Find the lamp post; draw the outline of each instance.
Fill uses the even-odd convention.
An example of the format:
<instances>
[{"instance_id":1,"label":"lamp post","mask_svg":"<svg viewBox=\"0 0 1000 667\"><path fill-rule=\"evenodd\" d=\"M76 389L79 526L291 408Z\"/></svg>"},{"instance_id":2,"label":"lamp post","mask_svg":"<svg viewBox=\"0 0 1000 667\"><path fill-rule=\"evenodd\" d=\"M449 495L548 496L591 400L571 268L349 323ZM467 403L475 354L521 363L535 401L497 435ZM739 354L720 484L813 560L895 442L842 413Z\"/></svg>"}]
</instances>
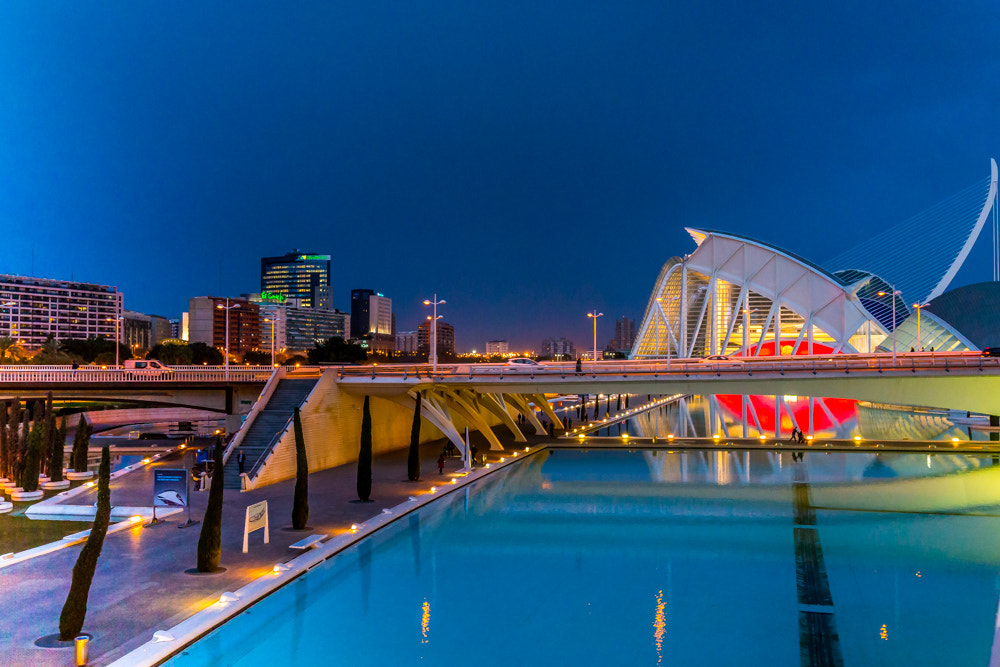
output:
<instances>
[{"instance_id":1,"label":"lamp post","mask_svg":"<svg viewBox=\"0 0 1000 667\"><path fill-rule=\"evenodd\" d=\"M593 319L593 355L594 369L596 373L597 336L596 338L597 318L603 316L603 313L598 313L596 309L592 312L586 314L588 317Z\"/></svg>"},{"instance_id":2,"label":"lamp post","mask_svg":"<svg viewBox=\"0 0 1000 667\"><path fill-rule=\"evenodd\" d=\"M743 342L744 356L748 356L747 354L749 343L749 331L752 313L757 312L758 308L748 309L744 308L742 311L744 314Z\"/></svg>"},{"instance_id":3,"label":"lamp post","mask_svg":"<svg viewBox=\"0 0 1000 667\"><path fill-rule=\"evenodd\" d=\"M432 365L432 370L436 375L438 358L437 349L436 328L436 323L439 318L436 311L438 305L442 305L446 303L445 299L438 300L436 292L434 293L433 300L424 300L423 305L431 305L433 308L433 315L428 317L430 321L430 341L429 360Z\"/></svg>"},{"instance_id":4,"label":"lamp post","mask_svg":"<svg viewBox=\"0 0 1000 667\"><path fill-rule=\"evenodd\" d=\"M229 305L229 297L226 297L226 305L216 304L216 309L223 309L225 312L225 359L224 363L225 369L225 380L229 381L229 311L233 309L238 308L240 304Z\"/></svg>"},{"instance_id":5,"label":"lamp post","mask_svg":"<svg viewBox=\"0 0 1000 667\"><path fill-rule=\"evenodd\" d=\"M917 310L918 319L917 320L917 343L916 347L917 351L923 351L921 332L921 310L930 304L926 303L921 303L919 304L915 303L911 305Z\"/></svg>"},{"instance_id":6,"label":"lamp post","mask_svg":"<svg viewBox=\"0 0 1000 667\"><path fill-rule=\"evenodd\" d=\"M269 322L271 325L271 363L272 369L275 365L275 321L273 316L270 318L265 318L264 322Z\"/></svg>"},{"instance_id":7,"label":"lamp post","mask_svg":"<svg viewBox=\"0 0 1000 667\"><path fill-rule=\"evenodd\" d=\"M892 320L893 335L892 350L893 367L896 365L896 324L895 301L895 297L901 294L900 290L896 290L894 284L892 286L891 298ZM883 297L890 294L880 290L876 295Z\"/></svg>"},{"instance_id":8,"label":"lamp post","mask_svg":"<svg viewBox=\"0 0 1000 667\"><path fill-rule=\"evenodd\" d=\"M115 320L115 366L117 370L120 362L119 355L120 357L119 344L119 324L123 318L122 316L118 316L114 318ZM107 318L106 321L111 321L111 318Z\"/></svg>"}]
</instances>

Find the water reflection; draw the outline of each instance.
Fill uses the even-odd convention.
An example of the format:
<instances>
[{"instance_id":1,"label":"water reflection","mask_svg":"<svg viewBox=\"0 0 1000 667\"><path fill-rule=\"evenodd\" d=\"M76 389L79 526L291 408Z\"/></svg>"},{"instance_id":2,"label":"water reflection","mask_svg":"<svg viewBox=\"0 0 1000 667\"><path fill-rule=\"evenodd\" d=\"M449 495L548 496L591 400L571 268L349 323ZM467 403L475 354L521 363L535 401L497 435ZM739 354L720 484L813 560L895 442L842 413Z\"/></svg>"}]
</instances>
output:
<instances>
[{"instance_id":1,"label":"water reflection","mask_svg":"<svg viewBox=\"0 0 1000 667\"><path fill-rule=\"evenodd\" d=\"M849 399L778 396L711 395L683 397L671 403L638 414L595 431L592 435L608 437L628 436L649 439L666 440L670 436L681 438L701 437L789 439L794 427L819 439L851 439L858 436L866 440L963 441L989 441L988 417L960 411L887 405ZM617 413L612 408L611 419Z\"/></svg>"}]
</instances>

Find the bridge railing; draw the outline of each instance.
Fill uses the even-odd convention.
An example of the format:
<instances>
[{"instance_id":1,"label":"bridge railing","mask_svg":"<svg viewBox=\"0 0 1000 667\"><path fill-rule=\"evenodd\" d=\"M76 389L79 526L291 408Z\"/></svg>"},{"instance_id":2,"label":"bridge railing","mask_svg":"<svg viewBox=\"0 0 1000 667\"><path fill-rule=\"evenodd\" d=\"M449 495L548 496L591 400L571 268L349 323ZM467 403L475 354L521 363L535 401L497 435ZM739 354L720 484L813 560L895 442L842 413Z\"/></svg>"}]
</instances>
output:
<instances>
[{"instance_id":1,"label":"bridge railing","mask_svg":"<svg viewBox=\"0 0 1000 667\"><path fill-rule=\"evenodd\" d=\"M363 366L345 366L338 368L338 378L343 379L440 379L444 380L507 379L563 378L593 376L715 376L752 375L756 373L855 372L900 373L932 370L949 372L960 369L1000 369L1000 357L985 357L976 352L898 353L894 363L891 353L854 355L803 355L776 357L734 357L718 361L698 359L614 360L582 363L578 372L575 362L544 362L536 366L516 367L505 364L439 364L435 373L428 364L394 364Z\"/></svg>"},{"instance_id":2,"label":"bridge railing","mask_svg":"<svg viewBox=\"0 0 1000 667\"><path fill-rule=\"evenodd\" d=\"M89 382L94 383L120 383L175 382L180 383L203 382L267 382L274 369L269 366L230 366L228 372L223 366L188 366L172 367L166 370L152 369L121 369L84 366L74 369L70 366L0 366L0 383L24 383L28 384Z\"/></svg>"}]
</instances>

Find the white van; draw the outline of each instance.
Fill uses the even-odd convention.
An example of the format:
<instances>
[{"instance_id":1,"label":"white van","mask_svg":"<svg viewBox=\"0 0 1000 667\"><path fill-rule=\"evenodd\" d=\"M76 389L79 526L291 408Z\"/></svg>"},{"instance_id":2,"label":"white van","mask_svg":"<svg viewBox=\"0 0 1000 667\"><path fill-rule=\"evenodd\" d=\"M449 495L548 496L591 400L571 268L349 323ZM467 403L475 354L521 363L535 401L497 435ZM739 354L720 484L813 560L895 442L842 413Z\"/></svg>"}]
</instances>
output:
<instances>
[{"instance_id":1,"label":"white van","mask_svg":"<svg viewBox=\"0 0 1000 667\"><path fill-rule=\"evenodd\" d=\"M156 360L147 360L131 359L124 361L123 366L126 371L130 371L126 377L151 377L164 378L174 371Z\"/></svg>"}]
</instances>

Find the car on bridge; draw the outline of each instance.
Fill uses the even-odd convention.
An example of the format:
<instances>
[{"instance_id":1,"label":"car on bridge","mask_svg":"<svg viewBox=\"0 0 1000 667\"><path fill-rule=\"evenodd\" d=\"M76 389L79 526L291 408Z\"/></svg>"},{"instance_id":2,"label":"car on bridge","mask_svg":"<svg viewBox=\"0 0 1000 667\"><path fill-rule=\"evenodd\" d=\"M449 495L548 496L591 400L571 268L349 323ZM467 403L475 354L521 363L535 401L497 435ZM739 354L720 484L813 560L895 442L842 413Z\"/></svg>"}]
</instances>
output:
<instances>
[{"instance_id":1,"label":"car on bridge","mask_svg":"<svg viewBox=\"0 0 1000 667\"><path fill-rule=\"evenodd\" d=\"M727 355L709 355L698 360L703 363L735 363L740 364L744 363L743 360L737 357L731 357Z\"/></svg>"},{"instance_id":2,"label":"car on bridge","mask_svg":"<svg viewBox=\"0 0 1000 667\"><path fill-rule=\"evenodd\" d=\"M126 377L153 377L165 379L174 371L156 360L147 360L132 359L124 361L123 368L127 371Z\"/></svg>"},{"instance_id":3,"label":"car on bridge","mask_svg":"<svg viewBox=\"0 0 1000 667\"><path fill-rule=\"evenodd\" d=\"M507 361L507 370L513 372L527 372L531 373L543 371L544 367L538 362L529 358L513 358Z\"/></svg>"}]
</instances>

